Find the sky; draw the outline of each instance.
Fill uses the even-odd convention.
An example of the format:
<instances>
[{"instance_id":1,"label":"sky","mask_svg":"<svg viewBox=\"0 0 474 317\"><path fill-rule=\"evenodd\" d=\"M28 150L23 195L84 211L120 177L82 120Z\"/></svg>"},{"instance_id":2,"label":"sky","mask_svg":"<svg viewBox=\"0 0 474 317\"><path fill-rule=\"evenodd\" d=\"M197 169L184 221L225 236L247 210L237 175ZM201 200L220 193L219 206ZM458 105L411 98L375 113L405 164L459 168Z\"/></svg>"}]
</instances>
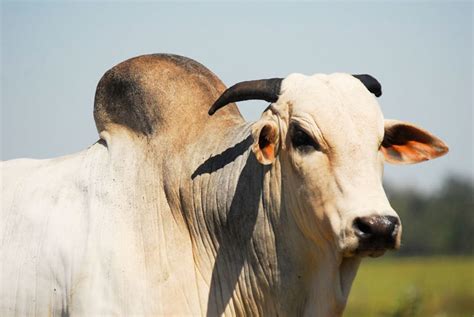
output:
<instances>
[{"instance_id":1,"label":"sky","mask_svg":"<svg viewBox=\"0 0 474 317\"><path fill-rule=\"evenodd\" d=\"M95 88L103 73L118 63L134 56L151 53L173 53L193 58L208 67L229 86L239 81L284 76L296 72L307 74L342 72L371 74L381 82L384 95L378 100L386 117L412 122L434 133L450 146L450 154L439 159L411 166L386 166L385 177L391 184L429 190L436 188L447 175L456 174L474 180L473 157L473 2L372 2L230 3L207 2L203 3L99 2L13 2L3 1L1 5L1 160L24 157L49 158L73 153L88 147L98 139L92 113ZM238 104L247 121L257 120L267 103L253 101Z\"/></svg>"}]
</instances>

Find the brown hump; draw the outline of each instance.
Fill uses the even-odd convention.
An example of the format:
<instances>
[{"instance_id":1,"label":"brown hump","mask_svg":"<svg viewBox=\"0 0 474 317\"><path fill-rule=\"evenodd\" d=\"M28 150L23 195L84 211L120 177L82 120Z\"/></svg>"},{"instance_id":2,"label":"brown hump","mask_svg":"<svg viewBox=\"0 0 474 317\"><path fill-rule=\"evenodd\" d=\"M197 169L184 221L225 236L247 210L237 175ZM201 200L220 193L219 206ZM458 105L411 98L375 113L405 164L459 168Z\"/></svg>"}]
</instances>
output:
<instances>
[{"instance_id":1,"label":"brown hump","mask_svg":"<svg viewBox=\"0 0 474 317\"><path fill-rule=\"evenodd\" d=\"M96 91L94 109L94 117L98 131L108 130L110 124L123 126L137 133L149 136L157 132L174 128L183 129L190 127L198 129L209 121L221 120L225 118L240 119L240 114L235 105L231 106L216 119L209 117L207 113L209 109L214 102L226 88L219 78L202 65L191 59L181 56L165 54L153 54L140 56L124 61L106 72L99 82Z\"/></svg>"}]
</instances>

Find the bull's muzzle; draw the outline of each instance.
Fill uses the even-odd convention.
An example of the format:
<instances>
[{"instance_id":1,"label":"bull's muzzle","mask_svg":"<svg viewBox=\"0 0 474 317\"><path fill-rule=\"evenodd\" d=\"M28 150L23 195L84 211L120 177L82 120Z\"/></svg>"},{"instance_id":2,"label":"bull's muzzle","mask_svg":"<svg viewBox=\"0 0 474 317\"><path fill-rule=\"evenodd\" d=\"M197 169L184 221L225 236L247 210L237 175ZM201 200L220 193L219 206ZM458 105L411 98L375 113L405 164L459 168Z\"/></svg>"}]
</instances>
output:
<instances>
[{"instance_id":1,"label":"bull's muzzle","mask_svg":"<svg viewBox=\"0 0 474 317\"><path fill-rule=\"evenodd\" d=\"M386 250L398 248L399 235L400 231L400 222L398 217L390 216L378 216L362 217L358 217L354 220L353 225L354 232L359 240L359 244L357 248L356 253L360 255L368 255L374 257L382 255Z\"/></svg>"}]
</instances>

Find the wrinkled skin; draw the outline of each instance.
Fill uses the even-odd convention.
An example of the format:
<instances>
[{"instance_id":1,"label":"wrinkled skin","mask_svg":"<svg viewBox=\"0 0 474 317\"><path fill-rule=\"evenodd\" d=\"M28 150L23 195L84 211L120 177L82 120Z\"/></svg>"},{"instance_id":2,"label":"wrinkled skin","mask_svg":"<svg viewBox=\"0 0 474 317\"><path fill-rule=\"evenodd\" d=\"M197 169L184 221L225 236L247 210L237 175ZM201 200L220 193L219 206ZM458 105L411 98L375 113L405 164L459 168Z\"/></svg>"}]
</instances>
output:
<instances>
[{"instance_id":1,"label":"wrinkled skin","mask_svg":"<svg viewBox=\"0 0 474 317\"><path fill-rule=\"evenodd\" d=\"M105 74L98 86L94 113L101 140L82 153L51 160L16 160L2 163L2 224L0 228L2 262L0 315L83 315L282 315L341 316L361 257L382 255L386 248L361 249L353 227L354 218L374 215L398 217L387 200L381 184L383 163L415 163L442 155L448 150L444 143L427 132L410 124L384 120L375 98L357 79L345 74L305 76L296 74L284 79L280 98L265 111L259 121L246 124L233 103L209 118L207 110L225 88L218 78L198 63L182 57L150 54L121 63ZM312 146L297 146L295 128L302 129L310 138ZM399 248L401 224L397 233L393 248Z\"/></svg>"}]
</instances>

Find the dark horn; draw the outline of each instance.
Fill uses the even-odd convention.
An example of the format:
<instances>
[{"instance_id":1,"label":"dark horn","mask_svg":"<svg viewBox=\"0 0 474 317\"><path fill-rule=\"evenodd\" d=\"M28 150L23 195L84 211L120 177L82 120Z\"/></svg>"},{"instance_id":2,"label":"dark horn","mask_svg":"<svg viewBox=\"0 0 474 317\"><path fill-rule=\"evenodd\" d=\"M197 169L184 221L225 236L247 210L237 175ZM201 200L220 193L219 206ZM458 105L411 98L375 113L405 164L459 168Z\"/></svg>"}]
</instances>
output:
<instances>
[{"instance_id":1,"label":"dark horn","mask_svg":"<svg viewBox=\"0 0 474 317\"><path fill-rule=\"evenodd\" d=\"M230 103L247 100L264 100L268 102L275 102L278 98L279 93L280 93L282 78L270 78L272 79L267 79L248 81L238 83L227 89L214 103L211 107L208 112L209 115L213 115L216 111Z\"/></svg>"},{"instance_id":2,"label":"dark horn","mask_svg":"<svg viewBox=\"0 0 474 317\"><path fill-rule=\"evenodd\" d=\"M380 83L373 76L366 74L360 74L358 75L351 75L354 77L360 80L368 90L372 93L377 97L380 97L382 94L382 88Z\"/></svg>"}]
</instances>

